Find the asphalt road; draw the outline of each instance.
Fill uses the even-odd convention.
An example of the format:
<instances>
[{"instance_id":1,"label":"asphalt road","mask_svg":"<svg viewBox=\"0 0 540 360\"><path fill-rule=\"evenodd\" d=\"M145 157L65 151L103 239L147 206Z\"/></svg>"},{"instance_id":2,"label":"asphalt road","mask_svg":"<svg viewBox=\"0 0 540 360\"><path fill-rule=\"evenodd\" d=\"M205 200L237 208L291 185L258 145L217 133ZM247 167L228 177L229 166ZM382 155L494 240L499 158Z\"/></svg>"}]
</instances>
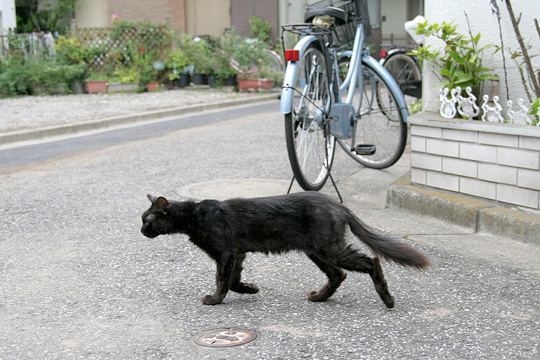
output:
<instances>
[{"instance_id":1,"label":"asphalt road","mask_svg":"<svg viewBox=\"0 0 540 360\"><path fill-rule=\"evenodd\" d=\"M382 263L390 289L396 299L396 308L387 310L377 296L368 276L352 273L329 302L313 304L305 300L308 293L324 284L324 276L302 253L279 256L250 255L246 261L244 277L262 289L257 295L229 294L222 305L211 307L201 305L200 298L214 290L214 264L182 235L147 239L140 234L140 214L148 207L146 193L179 198L192 184L210 184L220 179L229 179L238 193L246 194L250 178L285 185L291 176L283 134L283 126L277 103L246 108L192 116L190 126L179 125L152 133L147 127L129 129L142 136L122 135L107 143L80 136L75 142L78 149L68 148L69 139L54 143L54 148L66 150L49 156L39 143L23 150L40 156L27 160L13 149L0 150L0 359L399 359L538 359L540 336L539 285L540 271L540 250L532 245L476 233L436 220L385 208L385 190L389 183L408 171L408 156L386 172L363 169L338 152L333 173L348 205L369 224L400 235L431 258L434 266L423 273ZM204 330L236 326L259 331L260 337L247 345L222 349L206 348L194 343L193 338ZM206 186L217 193L230 189ZM264 190L249 186L249 194ZM324 191L334 194L331 186Z\"/></svg>"}]
</instances>

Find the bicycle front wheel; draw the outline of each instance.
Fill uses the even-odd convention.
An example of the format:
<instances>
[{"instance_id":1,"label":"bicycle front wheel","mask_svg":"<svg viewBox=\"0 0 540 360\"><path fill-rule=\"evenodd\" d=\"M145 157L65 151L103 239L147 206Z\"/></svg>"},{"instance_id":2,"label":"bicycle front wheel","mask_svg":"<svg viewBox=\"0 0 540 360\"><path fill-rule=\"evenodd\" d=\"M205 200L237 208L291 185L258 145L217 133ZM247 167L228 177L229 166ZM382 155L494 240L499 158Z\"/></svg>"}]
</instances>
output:
<instances>
[{"instance_id":1,"label":"bicycle front wheel","mask_svg":"<svg viewBox=\"0 0 540 360\"><path fill-rule=\"evenodd\" d=\"M323 187L329 175L335 151L335 138L329 134L329 126L326 121L326 113L331 101L329 89L328 75L325 58L317 45L313 44L308 47L303 56L297 63L298 69L298 75L293 84L289 84L293 89L293 102L291 112L285 115L285 131L288 155L293 173L299 185L305 190L318 190Z\"/></svg>"},{"instance_id":2,"label":"bicycle front wheel","mask_svg":"<svg viewBox=\"0 0 540 360\"><path fill-rule=\"evenodd\" d=\"M382 169L393 165L399 160L405 149L407 133L407 125L397 102L397 96L377 71L368 62L363 62L362 67L364 88L360 89L362 98L358 117L354 125L354 136L352 140L337 140L349 156L361 164L369 168ZM354 147L360 144L375 145L375 153L371 155L357 154Z\"/></svg>"}]
</instances>

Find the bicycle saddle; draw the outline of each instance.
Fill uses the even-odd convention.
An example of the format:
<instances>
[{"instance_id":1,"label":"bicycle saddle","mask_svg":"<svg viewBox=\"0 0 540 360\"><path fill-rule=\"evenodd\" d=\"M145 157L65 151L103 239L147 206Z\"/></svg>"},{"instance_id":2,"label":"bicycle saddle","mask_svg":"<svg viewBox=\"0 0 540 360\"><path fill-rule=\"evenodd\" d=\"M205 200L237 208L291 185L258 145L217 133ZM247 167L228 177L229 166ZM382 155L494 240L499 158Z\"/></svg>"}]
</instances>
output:
<instances>
[{"instance_id":1,"label":"bicycle saddle","mask_svg":"<svg viewBox=\"0 0 540 360\"><path fill-rule=\"evenodd\" d=\"M327 7L323 8L316 8L308 10L304 15L305 23L311 23L316 16L330 16L336 18L336 25L342 25L346 23L348 19L347 13L343 10L339 8L333 7Z\"/></svg>"}]
</instances>

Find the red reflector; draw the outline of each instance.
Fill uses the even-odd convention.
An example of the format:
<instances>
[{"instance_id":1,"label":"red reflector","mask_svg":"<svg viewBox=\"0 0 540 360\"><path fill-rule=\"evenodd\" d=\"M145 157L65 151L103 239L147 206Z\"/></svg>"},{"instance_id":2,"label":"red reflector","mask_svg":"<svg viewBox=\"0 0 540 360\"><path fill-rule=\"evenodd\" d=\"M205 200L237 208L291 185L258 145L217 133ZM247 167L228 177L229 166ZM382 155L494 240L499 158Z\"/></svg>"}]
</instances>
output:
<instances>
[{"instance_id":1,"label":"red reflector","mask_svg":"<svg viewBox=\"0 0 540 360\"><path fill-rule=\"evenodd\" d=\"M388 53L384 48L381 48L379 52L379 56L382 60L382 58L387 58L385 57L389 54Z\"/></svg>"},{"instance_id":2,"label":"red reflector","mask_svg":"<svg viewBox=\"0 0 540 360\"><path fill-rule=\"evenodd\" d=\"M298 50L289 49L285 50L285 57L286 61L299 61L299 50Z\"/></svg>"}]
</instances>

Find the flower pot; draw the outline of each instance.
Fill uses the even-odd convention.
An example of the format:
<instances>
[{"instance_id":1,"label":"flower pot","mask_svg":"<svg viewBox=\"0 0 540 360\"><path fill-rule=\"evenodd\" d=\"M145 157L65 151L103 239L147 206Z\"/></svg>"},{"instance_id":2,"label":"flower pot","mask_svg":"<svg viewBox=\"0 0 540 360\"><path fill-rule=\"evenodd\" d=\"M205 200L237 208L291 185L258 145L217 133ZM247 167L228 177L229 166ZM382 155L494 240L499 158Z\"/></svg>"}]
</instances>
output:
<instances>
[{"instance_id":1,"label":"flower pot","mask_svg":"<svg viewBox=\"0 0 540 360\"><path fill-rule=\"evenodd\" d=\"M218 77L214 75L210 75L209 77L208 75L208 85L213 88L214 88L218 87L221 83L221 82L218 78Z\"/></svg>"},{"instance_id":2,"label":"flower pot","mask_svg":"<svg viewBox=\"0 0 540 360\"><path fill-rule=\"evenodd\" d=\"M223 85L226 86L236 86L237 81L237 77L236 75L232 75L224 79Z\"/></svg>"},{"instance_id":3,"label":"flower pot","mask_svg":"<svg viewBox=\"0 0 540 360\"><path fill-rule=\"evenodd\" d=\"M159 86L159 83L157 82L151 82L147 84L146 87L149 92L153 92L158 90Z\"/></svg>"},{"instance_id":4,"label":"flower pot","mask_svg":"<svg viewBox=\"0 0 540 360\"><path fill-rule=\"evenodd\" d=\"M208 77L206 74L194 73L192 76L192 81L194 85L207 85L208 83Z\"/></svg>"},{"instance_id":5,"label":"flower pot","mask_svg":"<svg viewBox=\"0 0 540 360\"><path fill-rule=\"evenodd\" d=\"M107 81L105 80L86 80L86 90L89 94L102 93L106 93L107 91Z\"/></svg>"},{"instance_id":6,"label":"flower pot","mask_svg":"<svg viewBox=\"0 0 540 360\"><path fill-rule=\"evenodd\" d=\"M238 79L238 87L239 91L248 91L253 90L251 91L262 90L268 90L272 88L273 86L273 82L272 80L264 79Z\"/></svg>"},{"instance_id":7,"label":"flower pot","mask_svg":"<svg viewBox=\"0 0 540 360\"><path fill-rule=\"evenodd\" d=\"M180 74L180 76L175 82L176 86L180 88L182 88L190 85L190 75L186 73L182 73L184 74Z\"/></svg>"},{"instance_id":8,"label":"flower pot","mask_svg":"<svg viewBox=\"0 0 540 360\"><path fill-rule=\"evenodd\" d=\"M83 81L77 80L73 82L70 87L73 94L83 94L84 92L84 86L82 82Z\"/></svg>"}]
</instances>

